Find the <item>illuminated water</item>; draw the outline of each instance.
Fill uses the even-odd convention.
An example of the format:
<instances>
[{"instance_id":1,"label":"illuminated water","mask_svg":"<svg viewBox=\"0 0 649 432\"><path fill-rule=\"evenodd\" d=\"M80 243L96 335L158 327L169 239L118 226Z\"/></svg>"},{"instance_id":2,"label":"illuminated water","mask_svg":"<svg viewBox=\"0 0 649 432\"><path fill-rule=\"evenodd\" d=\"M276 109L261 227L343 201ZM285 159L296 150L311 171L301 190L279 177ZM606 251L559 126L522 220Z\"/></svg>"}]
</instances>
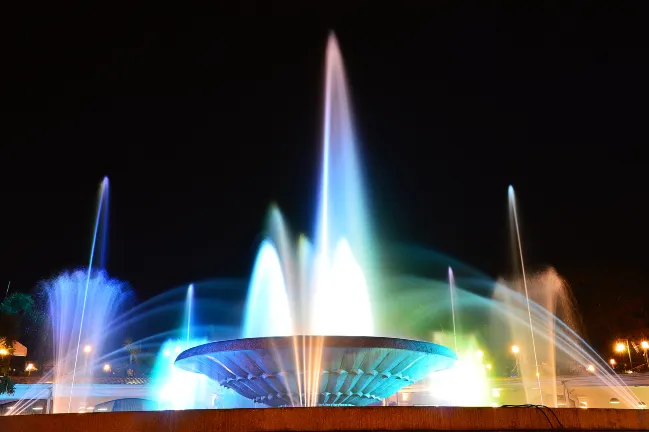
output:
<instances>
[{"instance_id":1,"label":"illuminated water","mask_svg":"<svg viewBox=\"0 0 649 432\"><path fill-rule=\"evenodd\" d=\"M250 279L241 328L235 335L245 337L301 335L317 335L312 337L295 336L296 353L327 335L379 335L423 339L454 347L460 359L452 369L432 375L424 385L427 396L418 403L437 405L482 406L533 403L560 407L559 397L569 391L558 387L555 378L568 370L581 376L595 375L625 407L637 408L638 399L579 335L575 309L568 286L552 268L534 272L526 269L513 187L509 189L510 219L514 273L495 284L489 278L445 257L424 258L424 271L383 271L380 279L375 272L375 248L367 210L342 58L334 36L327 43L325 97L320 182L313 242L303 235L293 236L277 206L270 209L265 240L260 243ZM122 332L129 326L138 328L181 310L182 322L174 328L141 336L137 343L156 354L151 395L161 409L225 408L246 406L247 401L201 376L180 370L172 364L178 353L211 340L231 338L235 330L226 326L210 332L198 324L195 307L209 304L214 322L221 323L233 305L196 301L194 284L185 289L181 300L170 301L166 293L117 317L116 312L125 297L124 286L104 273L109 180L105 179L101 184L88 271L68 272L46 283L54 336L54 412L77 412L86 402L90 386L74 384L91 382L97 366L111 358L101 352L108 329ZM304 358L303 393L295 405L312 405L308 396L318 385L319 358ZM505 374L518 380L516 391L511 392L500 385ZM397 251L406 262L412 257ZM87 354L82 348L87 344L92 348ZM593 373L586 370L587 365L594 365Z\"/></svg>"},{"instance_id":2,"label":"illuminated water","mask_svg":"<svg viewBox=\"0 0 649 432\"><path fill-rule=\"evenodd\" d=\"M268 237L261 244L254 268L244 315L244 337L298 334L321 335L384 335L430 339L430 331L442 327L442 334L451 333L440 343L455 347L460 359L454 368L431 378L431 386L447 394L443 397L432 390L432 402L456 405L491 405L500 403L500 389L490 384L489 375L500 376L504 373L521 379L521 390L511 403L531 403L558 406L557 367L585 368L588 364L597 364L595 373L606 386L615 386L619 398L630 406L637 407L637 399L578 335L573 325L575 312L568 297L569 290L553 270L527 275L513 187L509 189L510 219L514 273L508 280L495 285L483 276L470 279L465 288L456 285L455 277L446 260L448 282L424 278L417 280L423 285L431 285L446 291L428 308L422 306L430 303L431 292L420 292L409 304L402 280L392 284L387 274L381 274L382 285L393 290L382 301L378 331L370 295L377 296L377 277L373 272L372 244L342 60L336 41L332 36L327 45L324 125L320 190L314 244L300 236L297 248L277 207L271 210L268 226ZM305 369L317 368L317 358L305 361ZM417 334L420 320L428 323L424 334ZM314 344L313 339L296 339L296 350L307 341ZM513 344L519 352L511 352Z\"/></svg>"},{"instance_id":3,"label":"illuminated water","mask_svg":"<svg viewBox=\"0 0 649 432\"><path fill-rule=\"evenodd\" d=\"M117 280L110 279L106 273L101 271L89 272L82 270L62 274L56 278L44 283L44 289L49 299L49 315L51 320L54 352L53 389L53 412L58 413L83 411L91 387L86 384L92 383L92 377L97 369L96 358L101 354L107 332L108 325L116 316L118 311L128 294L123 283ZM80 350L78 362L76 354L79 341L82 346ZM85 384L74 386L80 382Z\"/></svg>"},{"instance_id":4,"label":"illuminated water","mask_svg":"<svg viewBox=\"0 0 649 432\"><path fill-rule=\"evenodd\" d=\"M156 402L158 410L171 410L229 408L245 406L246 402L237 394L208 379L205 375L188 372L176 367L174 362L178 354L187 349L207 343L208 339L204 337L196 337L192 335L201 328L196 321L195 304L195 288L193 283L187 287L183 310L184 314L181 327L184 338L168 338L159 346L152 374L152 382L150 388L150 399Z\"/></svg>"},{"instance_id":5,"label":"illuminated water","mask_svg":"<svg viewBox=\"0 0 649 432\"><path fill-rule=\"evenodd\" d=\"M261 243L251 277L249 296L247 300L247 310L242 333L242 337L281 336L293 335L291 315L288 301L285 281L279 256L277 250L268 239Z\"/></svg>"},{"instance_id":6,"label":"illuminated water","mask_svg":"<svg viewBox=\"0 0 649 432\"><path fill-rule=\"evenodd\" d=\"M177 410L211 408L211 389L216 386L208 380L205 375L191 373L175 367L173 363L177 355L187 348L191 348L206 343L208 339L168 339L160 348L154 367L152 377L151 398L158 403L158 410Z\"/></svg>"},{"instance_id":7,"label":"illuminated water","mask_svg":"<svg viewBox=\"0 0 649 432\"><path fill-rule=\"evenodd\" d=\"M72 370L71 387L68 409L67 413L72 412L72 397L74 388L83 333L83 329L86 310L89 287L96 255L96 251L99 260L99 264L98 268L102 271L105 267L105 252L107 241L107 237L109 192L109 182L107 177L104 177L99 190L99 194L96 218L92 239L88 268L86 274L86 283L84 288L83 301L79 313L80 313L79 324L77 332L78 335L75 350L74 364ZM96 250L99 244L99 251Z\"/></svg>"},{"instance_id":8,"label":"illuminated water","mask_svg":"<svg viewBox=\"0 0 649 432\"><path fill-rule=\"evenodd\" d=\"M185 316L186 340L186 349L188 349L190 342L192 333L193 317L194 293L194 284L189 284L187 291L185 305Z\"/></svg>"},{"instance_id":9,"label":"illuminated water","mask_svg":"<svg viewBox=\"0 0 649 432\"><path fill-rule=\"evenodd\" d=\"M365 202L342 59L335 37L330 36L327 47L326 62L325 103L321 177L315 240L312 247L304 236L295 245L277 208L272 208L269 223L269 236L260 246L253 270L243 324L243 337L266 336L283 336L295 334L320 335L374 335L374 325L366 271L371 259Z\"/></svg>"},{"instance_id":10,"label":"illuminated water","mask_svg":"<svg viewBox=\"0 0 649 432\"><path fill-rule=\"evenodd\" d=\"M465 337L453 335L453 341L456 346L456 353L459 359L452 368L434 373L428 379L426 384L431 394L431 398L425 402L432 405L453 406L491 406L495 401L491 393L491 387L488 377L491 365L484 362L484 354L474 336ZM443 333L435 333L433 337L434 342L440 344L448 346L451 338Z\"/></svg>"},{"instance_id":11,"label":"illuminated water","mask_svg":"<svg viewBox=\"0 0 649 432\"><path fill-rule=\"evenodd\" d=\"M511 240L513 245L512 250L518 253L511 253L514 258L514 268L520 271L520 277L516 279L521 282L526 301L530 334L530 339L533 357L533 372L536 379L539 404L544 406L543 395L543 390L541 386L540 375L540 370L533 322L531 314L531 307L528 287L528 283L525 270L525 262L523 258L523 253L518 218L516 200L513 187L509 185L508 193L510 222ZM551 405L556 406L556 401ZM552 394L557 393L554 390ZM516 355L520 356L520 352ZM530 397L528 392L528 398Z\"/></svg>"}]
</instances>

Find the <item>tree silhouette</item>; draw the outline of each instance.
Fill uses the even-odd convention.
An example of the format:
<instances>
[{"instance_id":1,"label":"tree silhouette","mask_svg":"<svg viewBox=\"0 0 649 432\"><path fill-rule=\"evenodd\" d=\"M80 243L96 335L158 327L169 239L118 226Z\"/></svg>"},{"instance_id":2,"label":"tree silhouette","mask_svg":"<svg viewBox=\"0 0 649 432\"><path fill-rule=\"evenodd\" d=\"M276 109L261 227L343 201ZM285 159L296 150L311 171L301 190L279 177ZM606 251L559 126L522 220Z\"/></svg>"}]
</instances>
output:
<instances>
[{"instance_id":1,"label":"tree silhouette","mask_svg":"<svg viewBox=\"0 0 649 432\"><path fill-rule=\"evenodd\" d=\"M14 345L23 332L20 330L25 326L26 321L34 318L37 314L34 307L34 301L30 295L18 292L14 292L6 296L0 304L0 348L7 351L0 356L0 394L13 394L15 390L14 384L8 376L9 370L9 357L14 351Z\"/></svg>"}]
</instances>

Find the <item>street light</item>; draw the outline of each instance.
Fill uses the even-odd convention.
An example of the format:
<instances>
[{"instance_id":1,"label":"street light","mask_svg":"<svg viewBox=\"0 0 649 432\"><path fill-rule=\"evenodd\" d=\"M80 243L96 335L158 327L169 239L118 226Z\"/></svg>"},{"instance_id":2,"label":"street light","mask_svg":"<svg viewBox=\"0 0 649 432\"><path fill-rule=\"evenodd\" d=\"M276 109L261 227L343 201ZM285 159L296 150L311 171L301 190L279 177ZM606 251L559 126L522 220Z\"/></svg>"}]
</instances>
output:
<instances>
[{"instance_id":1,"label":"street light","mask_svg":"<svg viewBox=\"0 0 649 432\"><path fill-rule=\"evenodd\" d=\"M8 355L8 350L4 348L0 348L0 356L4 357L4 356Z\"/></svg>"},{"instance_id":2,"label":"street light","mask_svg":"<svg viewBox=\"0 0 649 432\"><path fill-rule=\"evenodd\" d=\"M625 351L627 352L629 359L630 363L629 366L629 370L633 369L633 364L628 339L624 339L625 342L620 341L615 344L615 351L619 353L623 353Z\"/></svg>"},{"instance_id":3,"label":"street light","mask_svg":"<svg viewBox=\"0 0 649 432\"><path fill-rule=\"evenodd\" d=\"M107 373L111 372L111 368L110 364L106 363L103 367L103 371Z\"/></svg>"},{"instance_id":4,"label":"street light","mask_svg":"<svg viewBox=\"0 0 649 432\"><path fill-rule=\"evenodd\" d=\"M589 364L586 368L587 371L593 373L595 372L595 367L591 364Z\"/></svg>"},{"instance_id":5,"label":"street light","mask_svg":"<svg viewBox=\"0 0 649 432\"><path fill-rule=\"evenodd\" d=\"M645 358L645 362L648 368L649 368L649 358L647 350L649 349L649 342L645 340L643 341L641 341L640 345L644 352L643 353L643 354Z\"/></svg>"},{"instance_id":6,"label":"street light","mask_svg":"<svg viewBox=\"0 0 649 432\"><path fill-rule=\"evenodd\" d=\"M483 358L484 356L484 352L481 350L477 350L476 354L478 358Z\"/></svg>"},{"instance_id":7,"label":"street light","mask_svg":"<svg viewBox=\"0 0 649 432\"><path fill-rule=\"evenodd\" d=\"M617 366L616 365L616 360L613 358L612 357L609 361L610 365L613 367Z\"/></svg>"},{"instance_id":8,"label":"street light","mask_svg":"<svg viewBox=\"0 0 649 432\"><path fill-rule=\"evenodd\" d=\"M31 372L35 370L37 370L36 369L33 363L28 363L25 368L25 371L28 372L28 376L30 376Z\"/></svg>"},{"instance_id":9,"label":"street light","mask_svg":"<svg viewBox=\"0 0 649 432\"><path fill-rule=\"evenodd\" d=\"M516 375L517 377L520 373L520 369L519 358L518 354L520 353L520 347L516 345L512 345L511 350L511 351L514 355L515 359L515 365L514 370L516 370Z\"/></svg>"}]
</instances>

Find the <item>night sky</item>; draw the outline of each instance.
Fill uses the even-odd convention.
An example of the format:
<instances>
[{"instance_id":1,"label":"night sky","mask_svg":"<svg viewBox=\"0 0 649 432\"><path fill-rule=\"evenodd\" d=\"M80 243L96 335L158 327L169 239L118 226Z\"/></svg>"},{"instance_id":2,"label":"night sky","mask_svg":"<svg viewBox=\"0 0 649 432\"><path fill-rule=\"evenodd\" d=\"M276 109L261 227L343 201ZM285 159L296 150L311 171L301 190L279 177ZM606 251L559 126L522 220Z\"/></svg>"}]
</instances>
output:
<instances>
[{"instance_id":1,"label":"night sky","mask_svg":"<svg viewBox=\"0 0 649 432\"><path fill-rule=\"evenodd\" d=\"M407 7L381 9L361 1L346 7L241 6L239 10L97 10L17 13L3 25L0 100L4 106L0 132L2 146L0 195L2 199L0 282L28 292L39 281L68 268L86 265L99 182L105 174L111 179L109 273L130 282L141 300L189 281L249 274L269 203L278 202L294 230L312 232L316 200L322 109L324 50L329 30L335 30L345 58L374 221L382 244L407 243L441 251L495 276L508 270L507 185L514 184L519 198L526 257L530 265L553 265L570 283L584 312L594 316L626 303L640 309L634 327L649 326L637 300L646 297L649 275L646 136L649 64L646 52L647 30L643 10L624 9L638 3L556 2L461 3L435 1Z\"/></svg>"}]
</instances>

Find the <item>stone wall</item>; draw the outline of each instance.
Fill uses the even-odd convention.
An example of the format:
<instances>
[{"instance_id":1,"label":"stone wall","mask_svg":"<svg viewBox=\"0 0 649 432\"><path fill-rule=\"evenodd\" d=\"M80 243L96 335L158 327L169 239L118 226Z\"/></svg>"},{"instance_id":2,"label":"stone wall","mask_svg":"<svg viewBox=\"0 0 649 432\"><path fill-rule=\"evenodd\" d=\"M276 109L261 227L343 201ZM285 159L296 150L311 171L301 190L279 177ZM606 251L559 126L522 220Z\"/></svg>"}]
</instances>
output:
<instances>
[{"instance_id":1,"label":"stone wall","mask_svg":"<svg viewBox=\"0 0 649 432\"><path fill-rule=\"evenodd\" d=\"M364 407L360 408L301 408L173 411L13 416L0 418L0 431L23 432L64 432L109 431L113 432L216 431L228 432L303 431L421 431L444 430L481 430L485 431L570 429L575 430L623 430L632 431L649 430L649 410L587 409L491 408L421 407Z\"/></svg>"}]
</instances>

